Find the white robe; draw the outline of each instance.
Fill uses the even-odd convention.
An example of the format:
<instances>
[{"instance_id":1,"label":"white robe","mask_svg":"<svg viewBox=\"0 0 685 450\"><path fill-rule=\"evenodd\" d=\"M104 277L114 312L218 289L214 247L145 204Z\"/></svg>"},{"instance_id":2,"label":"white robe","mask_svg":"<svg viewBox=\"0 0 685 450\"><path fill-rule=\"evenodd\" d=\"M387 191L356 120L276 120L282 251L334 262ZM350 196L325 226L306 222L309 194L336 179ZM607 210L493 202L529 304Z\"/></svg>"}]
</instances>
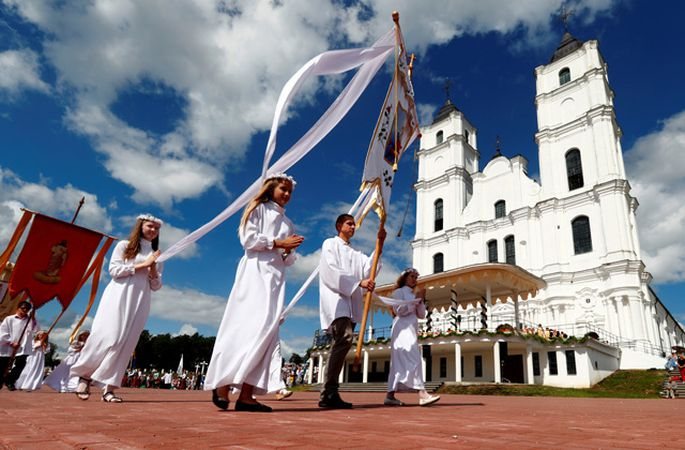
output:
<instances>
[{"instance_id":1,"label":"white robe","mask_svg":"<svg viewBox=\"0 0 685 450\"><path fill-rule=\"evenodd\" d=\"M91 333L76 364L72 368L72 375L88 378L105 385L120 386L128 363L148 318L151 304L151 292L161 288L161 265L156 266L160 276L155 279L148 279L149 270L135 271L134 265L143 262L153 253L150 240L141 239L139 252L133 260L124 260L123 255L128 244L127 240L119 242L114 250L110 261L109 270L112 279L104 291L92 324Z\"/></svg>"},{"instance_id":2,"label":"white robe","mask_svg":"<svg viewBox=\"0 0 685 450\"><path fill-rule=\"evenodd\" d=\"M12 356L13 350L10 344L17 341L21 338L20 345L17 350L15 356L29 355L32 350L32 338L35 331L39 329L37 322L33 320L27 325L30 316L19 318L15 313L4 318L0 325L0 356L8 357Z\"/></svg>"},{"instance_id":3,"label":"white robe","mask_svg":"<svg viewBox=\"0 0 685 450\"><path fill-rule=\"evenodd\" d=\"M252 211L245 226L240 231L240 241L246 252L239 262L235 279L217 335L204 386L205 391L228 385L239 390L244 382L254 386L254 393L258 395L277 391L284 387L281 377L281 360L279 330L279 323L283 307L285 288L285 267L294 264L296 256L292 251L284 260L282 250L273 248L274 239L281 240L293 234L294 226L284 213L284 209L274 202L260 204Z\"/></svg>"},{"instance_id":4,"label":"white robe","mask_svg":"<svg viewBox=\"0 0 685 450\"><path fill-rule=\"evenodd\" d=\"M417 338L418 332L418 318L426 318L426 309L423 302L415 302L415 296L411 288L405 286L393 291L393 298L406 301L407 303L392 307L396 315L393 321L391 344L392 348L388 382L388 391L424 390L424 383L422 369L422 358Z\"/></svg>"},{"instance_id":5,"label":"white robe","mask_svg":"<svg viewBox=\"0 0 685 450\"><path fill-rule=\"evenodd\" d=\"M15 385L16 388L22 390L31 391L39 389L42 383L44 368L45 356L42 342L38 341L34 341L32 350L27 359L26 364L22 372Z\"/></svg>"},{"instance_id":6,"label":"white robe","mask_svg":"<svg viewBox=\"0 0 685 450\"><path fill-rule=\"evenodd\" d=\"M367 256L353 248L341 238L337 236L328 239L323 242L319 268L320 319L321 329L328 329L334 320L341 317L350 317L354 323L360 323L363 313L363 296L366 290L360 287L359 283L364 279L369 277L374 254Z\"/></svg>"},{"instance_id":7,"label":"white robe","mask_svg":"<svg viewBox=\"0 0 685 450\"><path fill-rule=\"evenodd\" d=\"M75 392L78 382L78 376L70 373L72 367L78 360L81 354L80 351L83 345L79 342L74 342L69 348L65 357L60 363L45 379L43 383L58 392Z\"/></svg>"}]
</instances>

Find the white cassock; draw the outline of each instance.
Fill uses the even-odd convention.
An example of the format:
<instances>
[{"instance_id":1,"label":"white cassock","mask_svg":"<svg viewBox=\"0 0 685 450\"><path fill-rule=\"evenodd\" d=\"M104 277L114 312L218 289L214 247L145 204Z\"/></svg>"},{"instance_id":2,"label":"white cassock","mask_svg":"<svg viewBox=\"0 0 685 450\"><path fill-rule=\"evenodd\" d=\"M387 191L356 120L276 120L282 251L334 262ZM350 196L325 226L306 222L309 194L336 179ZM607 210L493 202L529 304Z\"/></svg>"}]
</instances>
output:
<instances>
[{"instance_id":1,"label":"white cassock","mask_svg":"<svg viewBox=\"0 0 685 450\"><path fill-rule=\"evenodd\" d=\"M334 320L341 317L350 317L354 323L360 323L363 313L363 295L367 291L359 286L360 281L369 277L373 258L373 253L370 257L354 249L339 236L327 239L323 242L319 268L320 319L321 329L328 329Z\"/></svg>"},{"instance_id":2,"label":"white cassock","mask_svg":"<svg viewBox=\"0 0 685 450\"><path fill-rule=\"evenodd\" d=\"M283 308L285 288L285 267L294 264L296 256L292 251L284 260L282 250L273 248L274 240L280 240L294 234L294 226L284 213L284 209L274 202L266 202L258 205L251 213L246 224L240 231L240 241L246 252L239 262L235 279L217 335L204 386L205 391L228 385L239 390L244 382L254 387L254 393L258 395L278 391L284 387L281 377L281 358L279 332L280 318Z\"/></svg>"},{"instance_id":3,"label":"white cassock","mask_svg":"<svg viewBox=\"0 0 685 450\"><path fill-rule=\"evenodd\" d=\"M31 352L28 357L24 368L15 385L16 388L22 390L31 391L39 389L42 383L43 377L45 358L44 349L41 341L35 341L34 339Z\"/></svg>"},{"instance_id":4,"label":"white cassock","mask_svg":"<svg viewBox=\"0 0 685 450\"><path fill-rule=\"evenodd\" d=\"M17 349L15 356L29 355L32 350L32 338L35 331L39 329L37 322L33 319L27 326L27 322L30 320L28 315L23 318L19 318L15 313L4 318L0 325L0 356L7 357L12 356L13 350L10 344L14 342L19 342L19 346Z\"/></svg>"},{"instance_id":5,"label":"white cassock","mask_svg":"<svg viewBox=\"0 0 685 450\"><path fill-rule=\"evenodd\" d=\"M114 249L109 266L109 272L112 278L103 294L92 324L91 332L78 360L72 368L72 375L88 378L105 385L120 386L128 363L148 318L151 304L151 291L159 290L162 286L161 273L161 265L156 266L160 276L154 280L148 277L149 270L135 271L134 265L145 261L153 252L150 241L141 238L139 252L133 260L124 260L124 252L128 244L127 240L119 242Z\"/></svg>"},{"instance_id":6,"label":"white cassock","mask_svg":"<svg viewBox=\"0 0 685 450\"><path fill-rule=\"evenodd\" d=\"M426 317L426 308L422 301L417 302L411 287L405 286L393 291L393 298L407 302L392 307L396 315L393 321L391 343L392 347L388 383L388 391L419 390L425 389L422 370L422 359L417 339L418 331L418 319Z\"/></svg>"},{"instance_id":7,"label":"white cassock","mask_svg":"<svg viewBox=\"0 0 685 450\"><path fill-rule=\"evenodd\" d=\"M81 354L80 351L83 346L81 342L76 341L67 349L67 354L57 367L46 377L43 383L58 392L75 392L78 382L78 376L74 375L70 373L72 367L78 360Z\"/></svg>"}]
</instances>

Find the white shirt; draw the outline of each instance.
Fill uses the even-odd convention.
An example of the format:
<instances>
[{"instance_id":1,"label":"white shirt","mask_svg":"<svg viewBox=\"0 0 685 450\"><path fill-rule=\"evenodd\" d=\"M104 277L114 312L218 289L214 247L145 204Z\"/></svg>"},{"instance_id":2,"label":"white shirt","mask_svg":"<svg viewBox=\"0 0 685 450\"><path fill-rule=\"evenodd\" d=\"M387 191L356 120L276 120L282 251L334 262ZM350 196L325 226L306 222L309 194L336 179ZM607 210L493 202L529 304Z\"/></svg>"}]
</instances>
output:
<instances>
[{"instance_id":1,"label":"white shirt","mask_svg":"<svg viewBox=\"0 0 685 450\"><path fill-rule=\"evenodd\" d=\"M359 286L362 280L369 277L372 263L373 256L367 256L353 248L340 237L336 236L328 239L323 242L319 268L320 315L321 329L328 329L334 320L341 317L350 317L355 324L361 321L363 313L363 295L367 291Z\"/></svg>"},{"instance_id":2,"label":"white shirt","mask_svg":"<svg viewBox=\"0 0 685 450\"><path fill-rule=\"evenodd\" d=\"M30 319L28 315L22 319L15 314L5 317L0 326L0 356L4 356L8 357L12 355L13 349L10 344L18 341L25 326ZM30 354L32 350L31 345L34 330L38 328L35 321L31 321L33 322L27 326L17 351L16 356L26 355Z\"/></svg>"}]
</instances>

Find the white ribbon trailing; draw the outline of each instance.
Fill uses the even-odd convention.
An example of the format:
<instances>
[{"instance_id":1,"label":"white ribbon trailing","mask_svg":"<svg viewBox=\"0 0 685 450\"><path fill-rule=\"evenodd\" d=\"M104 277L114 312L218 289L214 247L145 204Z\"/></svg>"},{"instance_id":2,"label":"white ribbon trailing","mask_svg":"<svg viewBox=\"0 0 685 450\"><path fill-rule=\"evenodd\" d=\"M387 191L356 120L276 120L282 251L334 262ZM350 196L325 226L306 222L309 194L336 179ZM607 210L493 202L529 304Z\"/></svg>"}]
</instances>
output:
<instances>
[{"instance_id":1,"label":"white ribbon trailing","mask_svg":"<svg viewBox=\"0 0 685 450\"><path fill-rule=\"evenodd\" d=\"M265 177L271 173L284 172L291 167L303 157L331 131L350 110L394 48L395 42L394 30L390 30L370 47L354 49L326 51L312 59L293 75L283 88L278 100L270 135L265 152L262 175L225 209L213 219L174 244L161 254L158 261L165 261L179 253L240 210L256 195ZM339 74L357 67L360 68L341 93L314 125L277 161L267 170L268 165L275 150L278 125L282 115L295 94L306 80L315 75Z\"/></svg>"}]
</instances>

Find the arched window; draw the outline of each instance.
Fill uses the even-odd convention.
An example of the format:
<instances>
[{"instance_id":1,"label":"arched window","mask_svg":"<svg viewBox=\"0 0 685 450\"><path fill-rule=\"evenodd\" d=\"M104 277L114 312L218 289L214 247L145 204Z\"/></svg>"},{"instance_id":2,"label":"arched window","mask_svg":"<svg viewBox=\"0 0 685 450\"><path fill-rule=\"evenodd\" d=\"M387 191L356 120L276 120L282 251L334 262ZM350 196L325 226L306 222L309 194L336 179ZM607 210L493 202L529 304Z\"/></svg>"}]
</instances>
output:
<instances>
[{"instance_id":1,"label":"arched window","mask_svg":"<svg viewBox=\"0 0 685 450\"><path fill-rule=\"evenodd\" d=\"M443 199L437 199L434 203L434 231L439 231L443 229Z\"/></svg>"},{"instance_id":2,"label":"arched window","mask_svg":"<svg viewBox=\"0 0 685 450\"><path fill-rule=\"evenodd\" d=\"M516 265L515 246L515 239L513 235L508 235L510 236L505 237L504 241L505 247L505 256L507 264Z\"/></svg>"},{"instance_id":3,"label":"arched window","mask_svg":"<svg viewBox=\"0 0 685 450\"><path fill-rule=\"evenodd\" d=\"M565 84L571 81L571 77L570 70L569 68L564 68L559 71L559 82L560 86Z\"/></svg>"},{"instance_id":4,"label":"arched window","mask_svg":"<svg viewBox=\"0 0 685 450\"><path fill-rule=\"evenodd\" d=\"M571 221L574 247L575 254L587 253L592 251L592 242L589 218L586 216L580 216Z\"/></svg>"},{"instance_id":5,"label":"arched window","mask_svg":"<svg viewBox=\"0 0 685 450\"><path fill-rule=\"evenodd\" d=\"M577 148L575 148L568 151L565 156L566 162L566 167L569 190L574 190L583 187L584 183L582 169L582 164L580 152Z\"/></svg>"},{"instance_id":6,"label":"arched window","mask_svg":"<svg viewBox=\"0 0 685 450\"><path fill-rule=\"evenodd\" d=\"M488 262L493 263L499 262L498 261L497 240L492 240L488 242L487 241L488 255Z\"/></svg>"},{"instance_id":7,"label":"arched window","mask_svg":"<svg viewBox=\"0 0 685 450\"><path fill-rule=\"evenodd\" d=\"M441 130L437 132L436 137L436 145L438 145L442 143L443 141L443 131Z\"/></svg>"},{"instance_id":8,"label":"arched window","mask_svg":"<svg viewBox=\"0 0 685 450\"><path fill-rule=\"evenodd\" d=\"M506 214L506 204L504 200L500 200L495 203L494 208L495 206L495 218L501 218L505 216Z\"/></svg>"},{"instance_id":9,"label":"arched window","mask_svg":"<svg viewBox=\"0 0 685 450\"><path fill-rule=\"evenodd\" d=\"M433 256L433 273L438 273L443 272L444 268L444 257L442 253L438 253Z\"/></svg>"},{"instance_id":10,"label":"arched window","mask_svg":"<svg viewBox=\"0 0 685 450\"><path fill-rule=\"evenodd\" d=\"M470 135L468 130L464 130L464 138L467 144L468 142L469 144L469 137Z\"/></svg>"}]
</instances>

